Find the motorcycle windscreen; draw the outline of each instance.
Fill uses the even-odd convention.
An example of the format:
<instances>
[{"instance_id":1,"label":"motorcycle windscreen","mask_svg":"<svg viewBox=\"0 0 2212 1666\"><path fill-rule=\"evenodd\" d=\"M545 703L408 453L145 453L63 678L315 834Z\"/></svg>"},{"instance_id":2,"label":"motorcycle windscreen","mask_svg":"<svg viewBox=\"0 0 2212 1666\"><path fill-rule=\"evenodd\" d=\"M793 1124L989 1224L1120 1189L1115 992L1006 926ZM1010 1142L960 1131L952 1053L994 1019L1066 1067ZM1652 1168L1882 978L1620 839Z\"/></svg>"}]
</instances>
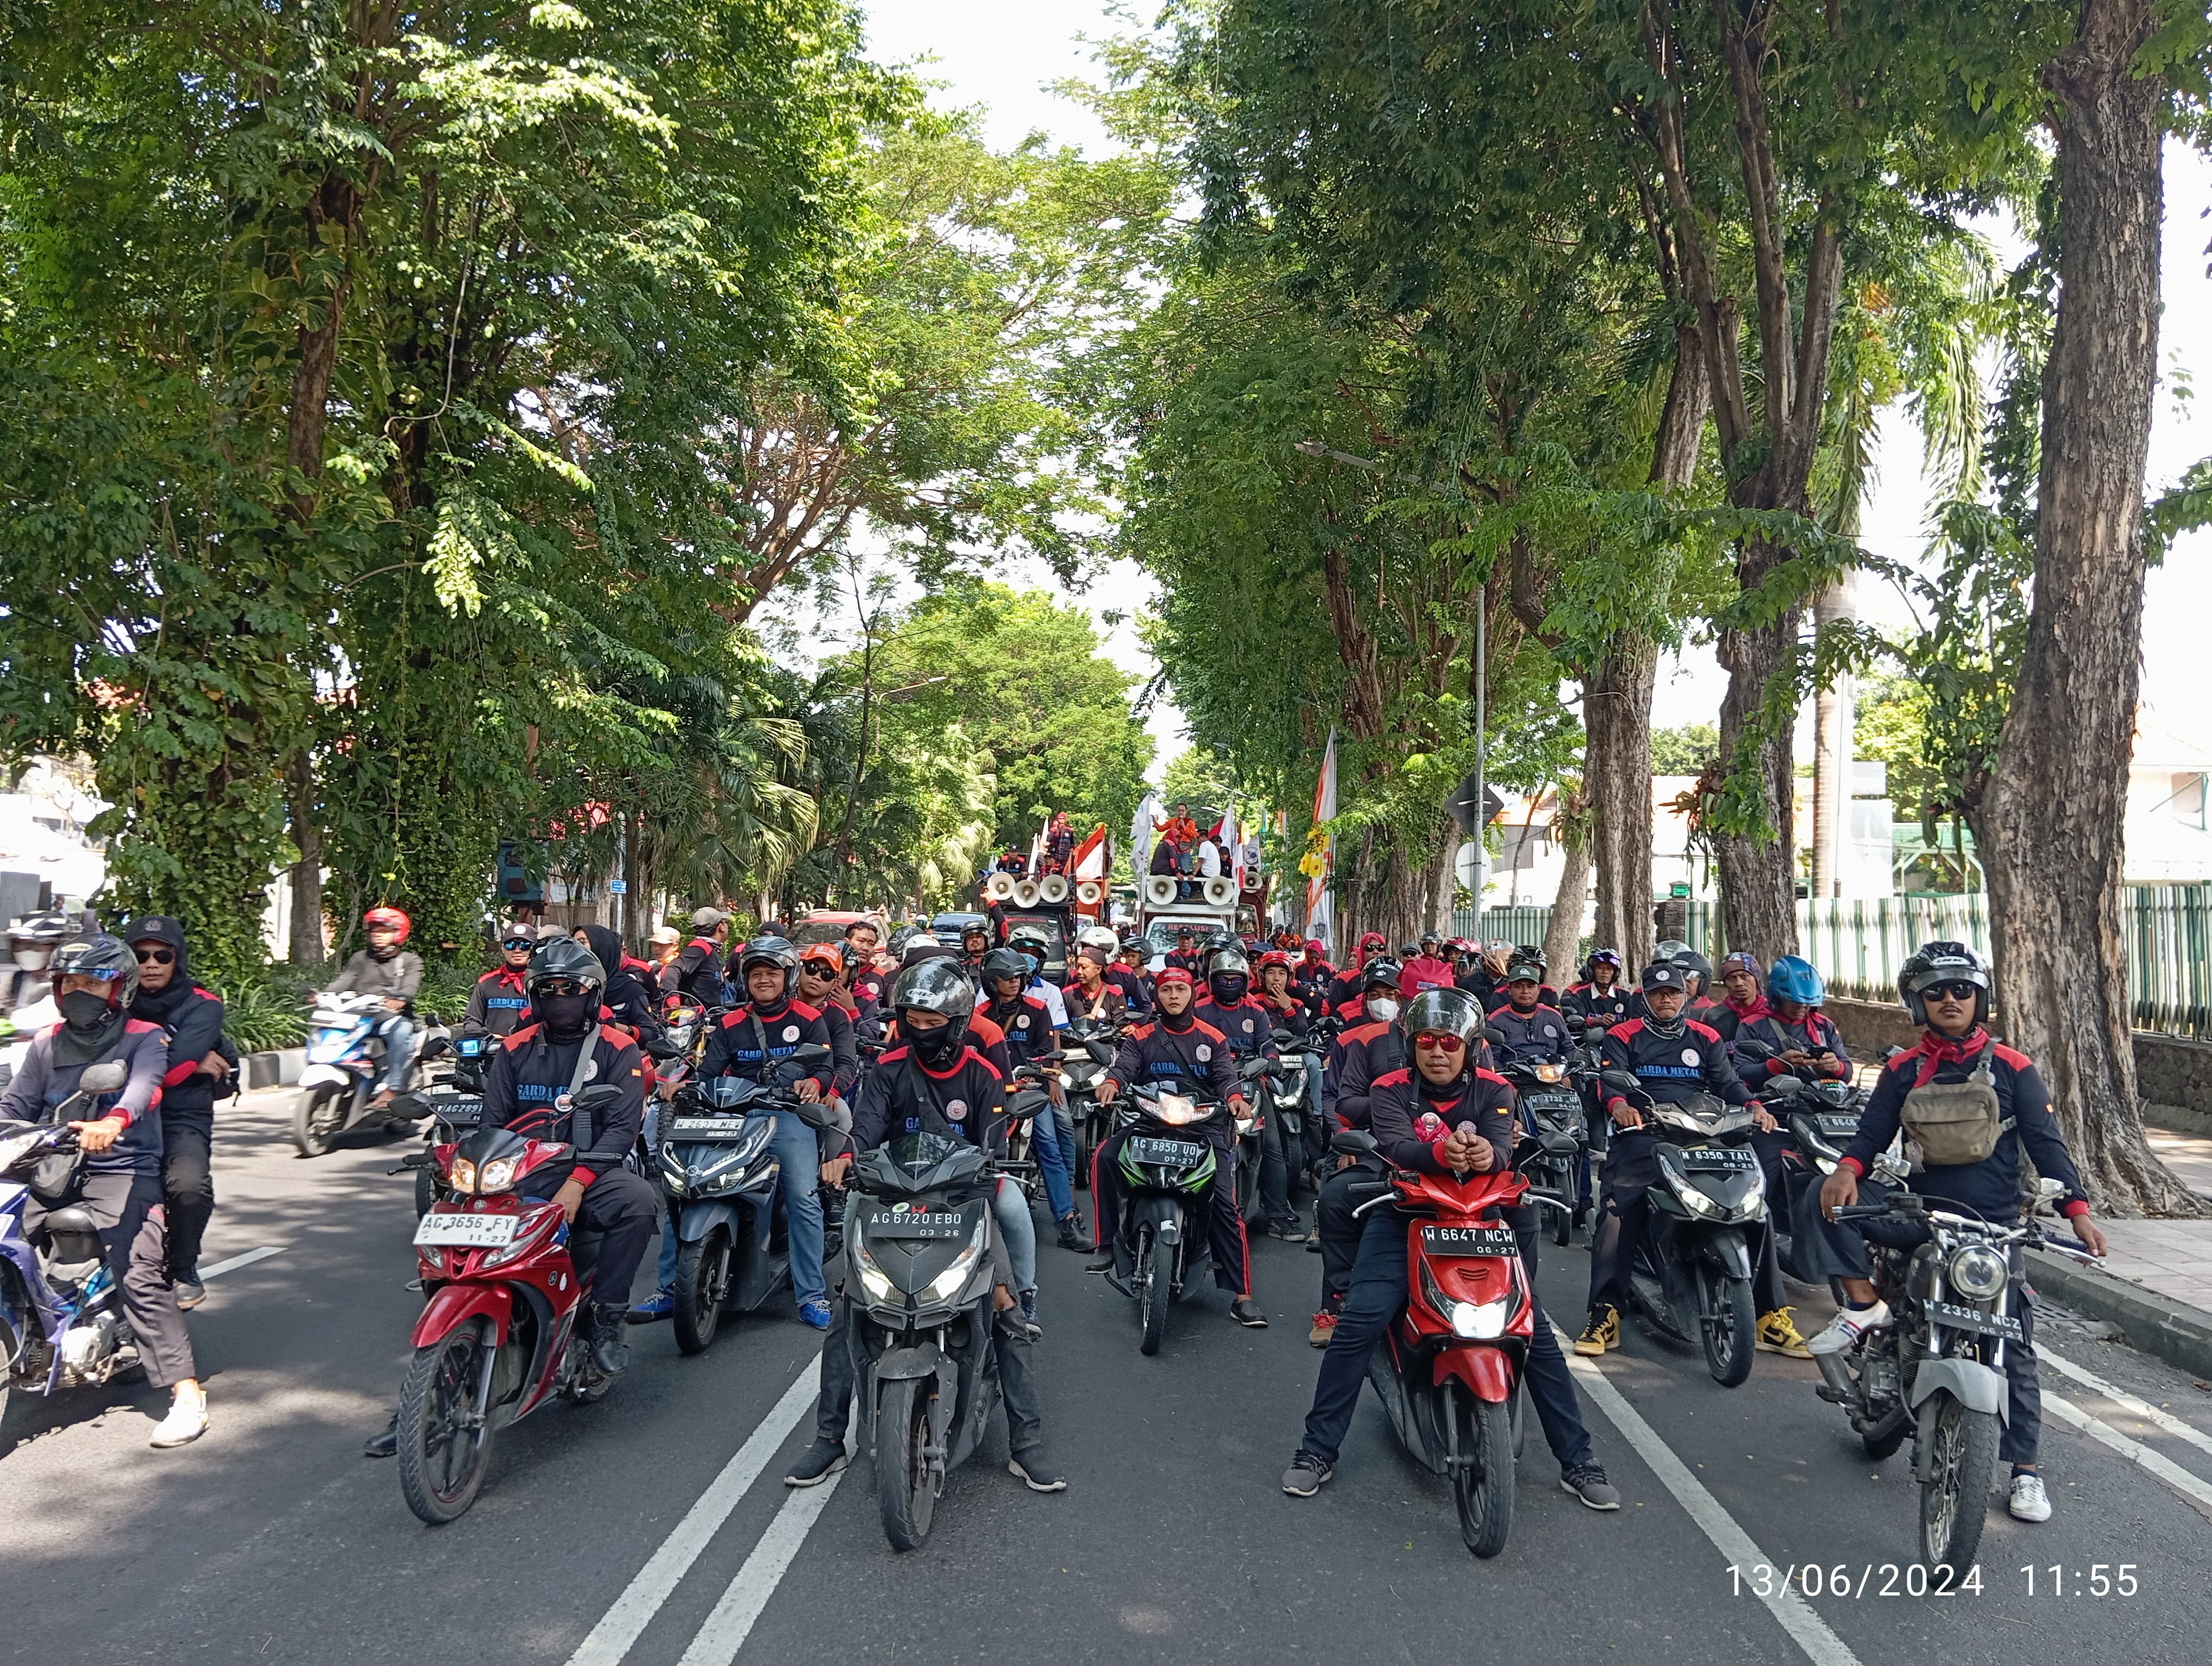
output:
<instances>
[{"instance_id":1,"label":"motorcycle windscreen","mask_svg":"<svg viewBox=\"0 0 2212 1666\"><path fill-rule=\"evenodd\" d=\"M983 1242L985 1202L979 1199L954 1207L941 1207L923 1202L871 1203L861 1216L860 1228L867 1256L896 1289L911 1295L927 1289L957 1261Z\"/></svg>"},{"instance_id":2,"label":"motorcycle windscreen","mask_svg":"<svg viewBox=\"0 0 2212 1666\"><path fill-rule=\"evenodd\" d=\"M911 1193L939 1189L981 1177L985 1164L985 1154L975 1146L938 1134L920 1132L899 1135L862 1158L860 1165L872 1189Z\"/></svg>"}]
</instances>

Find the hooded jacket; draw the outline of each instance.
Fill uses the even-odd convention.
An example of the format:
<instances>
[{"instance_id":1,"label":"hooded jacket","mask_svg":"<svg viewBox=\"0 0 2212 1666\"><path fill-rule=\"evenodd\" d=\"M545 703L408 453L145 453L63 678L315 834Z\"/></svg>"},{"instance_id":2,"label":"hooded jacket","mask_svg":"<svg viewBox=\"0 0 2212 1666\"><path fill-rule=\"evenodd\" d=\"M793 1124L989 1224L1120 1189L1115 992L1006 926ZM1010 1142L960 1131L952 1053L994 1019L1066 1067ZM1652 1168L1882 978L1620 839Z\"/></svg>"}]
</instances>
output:
<instances>
[{"instance_id":1,"label":"hooded jacket","mask_svg":"<svg viewBox=\"0 0 2212 1666\"><path fill-rule=\"evenodd\" d=\"M188 956L181 924L172 917L155 915L132 921L122 935L134 947L141 942L155 941L173 949L177 960L169 983L159 992L149 990L142 982L130 1009L131 1018L159 1025L168 1039L161 1111L164 1118L204 1122L211 1120L218 1085L216 1078L199 1070L200 1062L210 1055L226 1053L222 1035L225 1011L222 998L194 982L190 975Z\"/></svg>"},{"instance_id":2,"label":"hooded jacket","mask_svg":"<svg viewBox=\"0 0 2212 1666\"><path fill-rule=\"evenodd\" d=\"M633 1031L641 1045L660 1037L664 1030L657 1013L654 991L638 976L638 964L623 952L618 934L608 927L593 924L582 927L588 945L607 975L601 998L618 1025Z\"/></svg>"},{"instance_id":3,"label":"hooded jacket","mask_svg":"<svg viewBox=\"0 0 2212 1666\"><path fill-rule=\"evenodd\" d=\"M162 1163L161 1079L167 1069L167 1038L160 1025L128 1018L106 1056L126 1061L130 1073L124 1088L97 1098L91 1108L71 1115L70 1121L92 1121L112 1116L124 1120L125 1128L113 1146L83 1158L88 1173L133 1173L159 1175ZM95 1061L58 1066L52 1056L55 1037L63 1026L56 1024L33 1038L9 1086L0 1093L0 1119L49 1123L60 1105L75 1093L83 1072Z\"/></svg>"}]
</instances>

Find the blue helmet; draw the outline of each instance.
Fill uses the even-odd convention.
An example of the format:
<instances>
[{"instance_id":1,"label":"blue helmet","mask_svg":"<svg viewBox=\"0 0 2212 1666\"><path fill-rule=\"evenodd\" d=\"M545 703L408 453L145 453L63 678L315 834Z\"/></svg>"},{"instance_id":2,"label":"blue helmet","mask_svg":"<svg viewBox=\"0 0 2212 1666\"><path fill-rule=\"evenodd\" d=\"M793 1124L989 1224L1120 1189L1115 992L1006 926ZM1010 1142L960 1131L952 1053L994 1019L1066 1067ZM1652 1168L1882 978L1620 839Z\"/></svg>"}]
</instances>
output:
<instances>
[{"instance_id":1,"label":"blue helmet","mask_svg":"<svg viewBox=\"0 0 2212 1666\"><path fill-rule=\"evenodd\" d=\"M1809 962L1797 956L1779 956L1768 972L1766 991L1769 999L1787 1000L1808 1006L1818 1006L1825 1001L1825 984L1820 974Z\"/></svg>"}]
</instances>

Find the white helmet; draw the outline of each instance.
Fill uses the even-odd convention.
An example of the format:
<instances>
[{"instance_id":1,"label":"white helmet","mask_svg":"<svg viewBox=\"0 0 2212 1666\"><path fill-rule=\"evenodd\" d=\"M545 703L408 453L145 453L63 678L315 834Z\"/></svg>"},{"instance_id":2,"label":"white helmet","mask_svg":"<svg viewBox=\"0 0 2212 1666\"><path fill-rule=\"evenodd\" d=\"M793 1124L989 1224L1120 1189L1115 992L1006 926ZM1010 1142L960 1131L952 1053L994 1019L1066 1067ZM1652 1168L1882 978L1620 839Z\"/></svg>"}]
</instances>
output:
<instances>
[{"instance_id":1,"label":"white helmet","mask_svg":"<svg viewBox=\"0 0 2212 1666\"><path fill-rule=\"evenodd\" d=\"M1119 939L1110 927L1102 925L1094 925L1085 928L1079 933L1079 946L1098 948L1109 960L1120 947Z\"/></svg>"}]
</instances>

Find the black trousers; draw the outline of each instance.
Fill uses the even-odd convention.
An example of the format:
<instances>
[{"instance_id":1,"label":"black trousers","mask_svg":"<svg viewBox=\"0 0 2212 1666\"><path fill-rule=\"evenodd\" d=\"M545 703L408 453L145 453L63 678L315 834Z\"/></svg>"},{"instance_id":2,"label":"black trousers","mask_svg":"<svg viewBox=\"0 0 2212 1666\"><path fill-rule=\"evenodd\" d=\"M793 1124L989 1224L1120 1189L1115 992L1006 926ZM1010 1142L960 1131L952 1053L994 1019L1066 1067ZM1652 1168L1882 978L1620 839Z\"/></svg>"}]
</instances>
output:
<instances>
[{"instance_id":1,"label":"black trousers","mask_svg":"<svg viewBox=\"0 0 2212 1666\"><path fill-rule=\"evenodd\" d=\"M1615 1128L1603 1170L1598 1224L1593 1247L1589 1304L1626 1308L1629 1267L1637 1244L1649 1221L1648 1188L1660 1180L1651 1134ZM1762 1316L1788 1304L1773 1233L1771 1230L1759 1233L1760 1251L1753 1275L1753 1304Z\"/></svg>"},{"instance_id":2,"label":"black trousers","mask_svg":"<svg viewBox=\"0 0 2212 1666\"><path fill-rule=\"evenodd\" d=\"M211 1172L212 1117L164 1116L162 1189L167 1221L168 1267L175 1276L185 1277L195 1273L204 1232L216 1206Z\"/></svg>"},{"instance_id":3,"label":"black trousers","mask_svg":"<svg viewBox=\"0 0 2212 1666\"><path fill-rule=\"evenodd\" d=\"M1908 1251L1928 1241L1931 1230L1924 1224L1884 1219L1838 1222L1827 1221L1819 1207L1817 1186L1800 1195L1792 1225L1807 1270L1832 1277L1871 1278L1870 1245ZM2038 1461L2041 1419L2037 1357L2033 1346L2033 1306L2017 1256L2012 1269L2021 1296L2018 1309L2026 1341L2005 1347L2005 1365L2008 1381L2008 1418L2000 1443L2000 1456L2011 1464L2033 1466ZM1894 1187L1868 1179L1860 1183L1858 1200L1861 1204L1878 1203L1894 1193Z\"/></svg>"},{"instance_id":4,"label":"black trousers","mask_svg":"<svg viewBox=\"0 0 2212 1666\"><path fill-rule=\"evenodd\" d=\"M1297 1159L1285 1152L1284 1130L1272 1107L1263 1111L1260 1131L1261 1155L1259 1185L1264 1217L1270 1221L1290 1223L1297 1218L1288 1195L1288 1161Z\"/></svg>"},{"instance_id":5,"label":"black trousers","mask_svg":"<svg viewBox=\"0 0 2212 1666\"><path fill-rule=\"evenodd\" d=\"M655 1232L661 1207L653 1187L640 1176L618 1167L602 1174L584 1191L574 1224L576 1229L602 1234L591 1265L592 1301L628 1306L638 1269ZM565 1171L553 1166L530 1176L523 1189L527 1196L551 1198L568 1177Z\"/></svg>"},{"instance_id":6,"label":"black trousers","mask_svg":"<svg viewBox=\"0 0 2212 1666\"><path fill-rule=\"evenodd\" d=\"M1218 1286L1240 1295L1252 1289L1249 1244L1239 1201L1236 1195L1234 1146L1215 1144L1216 1177L1209 1189L1208 1233L1215 1279ZM1120 1238L1122 1209L1122 1183L1117 1159L1131 1133L1124 1128L1112 1134L1094 1150L1092 1177L1094 1244L1100 1249L1115 1249L1120 1271L1130 1271Z\"/></svg>"},{"instance_id":7,"label":"black trousers","mask_svg":"<svg viewBox=\"0 0 2212 1666\"><path fill-rule=\"evenodd\" d=\"M82 1176L69 1202L86 1210L97 1229L109 1274L121 1291L124 1307L149 1383L159 1389L198 1376L184 1315L177 1304L168 1268L160 1177L149 1173L91 1173ZM22 1219L26 1238L36 1243L51 1211L33 1199L27 1203Z\"/></svg>"},{"instance_id":8,"label":"black trousers","mask_svg":"<svg viewBox=\"0 0 2212 1666\"><path fill-rule=\"evenodd\" d=\"M1352 1195L1352 1188L1358 1183L1373 1184L1382 1172L1376 1164L1363 1163L1329 1172L1319 1189L1316 1200L1316 1228L1322 1261L1322 1303L1325 1308L1341 1308L1350 1288L1354 1261L1358 1246L1361 1224L1353 1214L1358 1200Z\"/></svg>"}]
</instances>

